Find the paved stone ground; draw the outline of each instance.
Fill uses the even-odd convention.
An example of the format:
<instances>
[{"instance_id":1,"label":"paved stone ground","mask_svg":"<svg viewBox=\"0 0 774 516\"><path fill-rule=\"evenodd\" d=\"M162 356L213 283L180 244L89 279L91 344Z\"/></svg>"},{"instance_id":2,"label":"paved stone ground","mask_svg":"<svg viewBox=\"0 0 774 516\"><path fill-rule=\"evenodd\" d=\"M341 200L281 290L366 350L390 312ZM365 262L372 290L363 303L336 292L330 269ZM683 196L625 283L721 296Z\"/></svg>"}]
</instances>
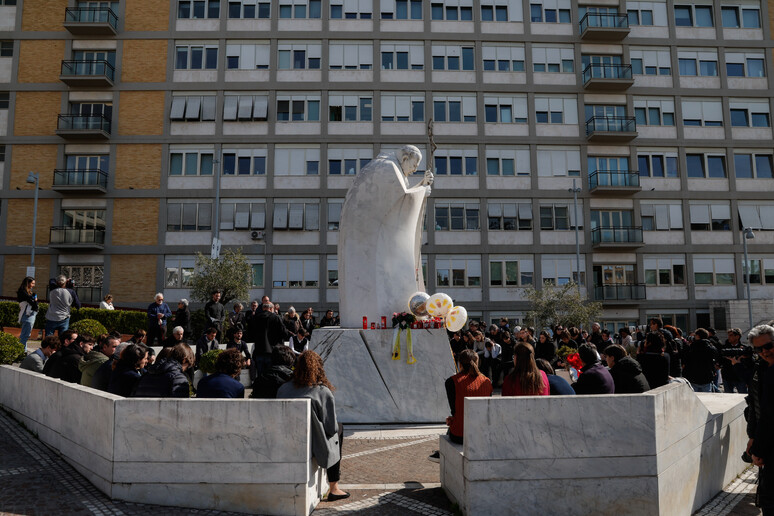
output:
<instances>
[{"instance_id":1,"label":"paved stone ground","mask_svg":"<svg viewBox=\"0 0 774 516\"><path fill-rule=\"evenodd\" d=\"M355 515L362 516L412 516L416 515L451 516L454 510L439 485L439 465L426 459L437 447L437 436L443 431L443 427L424 427L394 429L348 428L345 434L341 486L353 495L348 499L332 503L321 502L313 516ZM112 501L98 491L60 457L41 443L4 412L0 413L0 515L171 515L229 515L233 513L174 508ZM757 516L762 513L754 505L757 471L751 467L726 489L698 511L695 516Z\"/></svg>"}]
</instances>

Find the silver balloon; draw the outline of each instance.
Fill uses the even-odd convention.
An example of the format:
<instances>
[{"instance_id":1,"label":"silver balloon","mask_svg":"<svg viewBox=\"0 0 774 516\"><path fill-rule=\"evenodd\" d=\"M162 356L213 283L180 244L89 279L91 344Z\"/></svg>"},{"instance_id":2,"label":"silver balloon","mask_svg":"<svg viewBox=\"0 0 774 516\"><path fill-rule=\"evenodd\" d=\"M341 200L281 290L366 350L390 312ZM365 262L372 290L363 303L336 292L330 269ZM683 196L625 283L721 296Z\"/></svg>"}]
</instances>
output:
<instances>
[{"instance_id":1,"label":"silver balloon","mask_svg":"<svg viewBox=\"0 0 774 516\"><path fill-rule=\"evenodd\" d=\"M426 308L426 303L430 296L424 292L417 292L410 297L408 305L410 313L417 317L425 317L429 315Z\"/></svg>"}]
</instances>

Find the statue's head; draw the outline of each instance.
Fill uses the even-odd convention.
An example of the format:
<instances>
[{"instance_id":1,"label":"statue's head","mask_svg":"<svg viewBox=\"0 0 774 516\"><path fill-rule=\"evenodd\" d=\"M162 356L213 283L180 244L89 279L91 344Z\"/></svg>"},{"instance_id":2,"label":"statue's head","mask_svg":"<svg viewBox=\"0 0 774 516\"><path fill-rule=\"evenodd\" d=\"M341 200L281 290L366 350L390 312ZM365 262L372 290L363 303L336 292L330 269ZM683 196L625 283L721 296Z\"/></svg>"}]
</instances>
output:
<instances>
[{"instance_id":1,"label":"statue's head","mask_svg":"<svg viewBox=\"0 0 774 516\"><path fill-rule=\"evenodd\" d=\"M420 150L416 146L410 145L406 145L397 150L397 157L401 167L403 174L407 177L414 173L417 169L422 157Z\"/></svg>"}]
</instances>

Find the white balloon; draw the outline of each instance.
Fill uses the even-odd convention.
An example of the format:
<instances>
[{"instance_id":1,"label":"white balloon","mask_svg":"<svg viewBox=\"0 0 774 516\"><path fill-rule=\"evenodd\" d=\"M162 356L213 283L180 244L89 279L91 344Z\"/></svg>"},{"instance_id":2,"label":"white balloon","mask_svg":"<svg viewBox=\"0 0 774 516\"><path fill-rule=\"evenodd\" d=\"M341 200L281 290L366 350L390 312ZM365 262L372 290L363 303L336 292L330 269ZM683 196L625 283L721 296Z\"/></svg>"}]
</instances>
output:
<instances>
[{"instance_id":1,"label":"white balloon","mask_svg":"<svg viewBox=\"0 0 774 516\"><path fill-rule=\"evenodd\" d=\"M442 293L436 293L429 298L426 304L427 312L433 317L445 317L448 312L453 308L453 301L449 295Z\"/></svg>"},{"instance_id":2,"label":"white balloon","mask_svg":"<svg viewBox=\"0 0 774 516\"><path fill-rule=\"evenodd\" d=\"M455 332L461 330L465 324L467 320L467 312L465 308L461 306L454 306L448 313L446 316L446 328L450 331Z\"/></svg>"}]
</instances>

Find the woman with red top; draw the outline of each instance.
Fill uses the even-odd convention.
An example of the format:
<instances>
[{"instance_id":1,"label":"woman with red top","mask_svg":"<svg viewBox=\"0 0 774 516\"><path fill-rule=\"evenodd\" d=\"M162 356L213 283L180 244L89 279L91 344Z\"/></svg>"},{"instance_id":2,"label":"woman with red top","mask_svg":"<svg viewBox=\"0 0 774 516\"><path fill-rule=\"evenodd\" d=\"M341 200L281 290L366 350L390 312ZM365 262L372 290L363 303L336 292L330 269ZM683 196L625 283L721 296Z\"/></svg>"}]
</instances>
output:
<instances>
[{"instance_id":1,"label":"woman with red top","mask_svg":"<svg viewBox=\"0 0 774 516\"><path fill-rule=\"evenodd\" d=\"M465 349L458 355L460 372L447 379L445 383L448 401L452 415L445 420L449 428L449 437L452 442L459 444L463 444L464 406L464 397L490 397L493 389L491 381L479 371L478 366L479 356L474 350Z\"/></svg>"},{"instance_id":2,"label":"woman with red top","mask_svg":"<svg viewBox=\"0 0 774 516\"><path fill-rule=\"evenodd\" d=\"M550 390L549 383L546 374L537 367L535 359L534 348L529 344L521 341L514 349L514 369L504 380L502 388L502 396L513 396L550 395Z\"/></svg>"}]
</instances>

